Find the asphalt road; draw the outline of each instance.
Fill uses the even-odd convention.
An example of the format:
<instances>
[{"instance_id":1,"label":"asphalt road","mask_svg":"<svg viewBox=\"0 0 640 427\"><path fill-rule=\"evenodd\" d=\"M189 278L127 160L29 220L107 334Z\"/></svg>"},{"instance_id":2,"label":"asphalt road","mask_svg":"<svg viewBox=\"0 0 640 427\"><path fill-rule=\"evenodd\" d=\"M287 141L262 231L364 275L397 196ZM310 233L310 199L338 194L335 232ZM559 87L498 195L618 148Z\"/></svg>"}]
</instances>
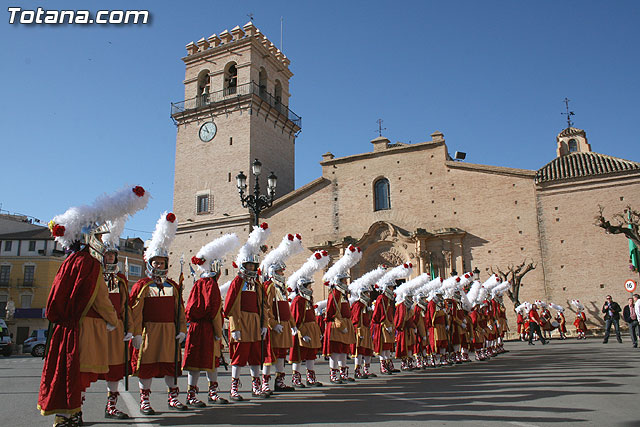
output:
<instances>
[{"instance_id":1,"label":"asphalt road","mask_svg":"<svg viewBox=\"0 0 640 427\"><path fill-rule=\"evenodd\" d=\"M243 402L178 412L168 410L166 404L166 388L163 380L155 379L152 388L151 402L158 415L147 417L139 416L136 380L132 378L129 393L123 392L118 407L136 418L124 421L105 420L104 415L106 388L104 382L94 383L88 391L84 411L85 425L104 426L117 424L147 426L252 425L344 424L409 425L540 426L561 424L588 426L640 426L639 382L640 349L632 349L628 339L621 345L614 340L605 345L598 338L584 341L552 341L550 345L529 346L519 342L507 343L506 348L511 351L485 362L477 362L420 372L402 373L339 386L328 386L327 363L323 361L317 367L320 381L325 382L325 387L282 393L265 400L250 397L250 380L247 369L243 370L241 391L247 400ZM0 412L3 426L44 426L53 424L53 417L42 417L35 408L43 360L29 356L0 357ZM230 377L223 369L220 375L221 388L228 393ZM181 390L186 390L186 375L178 379ZM205 377L200 379L201 388L206 389ZM206 394L201 392L200 396L204 401ZM286 382L290 382L289 368Z\"/></svg>"}]
</instances>

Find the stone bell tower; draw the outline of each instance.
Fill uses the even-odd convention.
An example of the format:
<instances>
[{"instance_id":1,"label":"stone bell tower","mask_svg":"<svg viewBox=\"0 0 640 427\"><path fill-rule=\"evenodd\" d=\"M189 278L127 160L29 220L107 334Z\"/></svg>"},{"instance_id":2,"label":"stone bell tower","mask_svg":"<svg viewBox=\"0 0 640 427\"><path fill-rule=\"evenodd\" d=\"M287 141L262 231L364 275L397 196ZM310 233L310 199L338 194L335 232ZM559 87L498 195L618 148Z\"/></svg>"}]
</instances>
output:
<instances>
[{"instance_id":1,"label":"stone bell tower","mask_svg":"<svg viewBox=\"0 0 640 427\"><path fill-rule=\"evenodd\" d=\"M289 69L290 60L250 22L242 27L236 27L186 45L187 55L182 59L186 68L184 84L185 90L184 100L171 103L171 116L177 127L173 209L179 222L178 233L172 252L191 256L191 252L224 232L237 231L239 227L248 227L250 221L247 209L241 206L235 176L242 170L248 177L249 192L253 191L254 178L250 173L253 160L257 158L263 163L260 184L262 193L266 195L267 177L273 171L277 177L276 198L294 190L294 141L301 128L301 118L289 109L289 79L294 75Z\"/></svg>"}]
</instances>

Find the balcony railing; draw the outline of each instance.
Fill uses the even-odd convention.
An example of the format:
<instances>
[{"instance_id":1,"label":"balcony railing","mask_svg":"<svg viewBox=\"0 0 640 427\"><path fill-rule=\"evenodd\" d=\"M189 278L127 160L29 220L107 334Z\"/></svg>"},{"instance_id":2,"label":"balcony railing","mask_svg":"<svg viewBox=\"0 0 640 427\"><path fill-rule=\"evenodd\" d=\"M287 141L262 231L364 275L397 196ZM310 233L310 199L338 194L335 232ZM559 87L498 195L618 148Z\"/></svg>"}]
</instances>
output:
<instances>
[{"instance_id":1,"label":"balcony railing","mask_svg":"<svg viewBox=\"0 0 640 427\"><path fill-rule=\"evenodd\" d=\"M37 286L34 279L29 280L22 278L15 278L13 279L0 281L0 288L33 288Z\"/></svg>"},{"instance_id":2,"label":"balcony railing","mask_svg":"<svg viewBox=\"0 0 640 427\"><path fill-rule=\"evenodd\" d=\"M301 117L296 114L292 111L277 98L254 82L250 82L245 84L215 92L205 94L189 99L171 104L171 115L173 119L175 115L188 111L215 104L224 101L253 94L258 96L272 107L288 118L292 122L299 127L301 127Z\"/></svg>"}]
</instances>

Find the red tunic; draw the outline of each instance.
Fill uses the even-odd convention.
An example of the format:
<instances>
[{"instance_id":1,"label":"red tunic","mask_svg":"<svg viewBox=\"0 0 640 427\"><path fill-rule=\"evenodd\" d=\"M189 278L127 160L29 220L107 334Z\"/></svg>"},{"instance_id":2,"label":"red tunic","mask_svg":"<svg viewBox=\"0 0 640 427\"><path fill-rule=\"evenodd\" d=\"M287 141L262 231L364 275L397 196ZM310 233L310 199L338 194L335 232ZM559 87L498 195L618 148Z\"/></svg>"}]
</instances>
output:
<instances>
[{"instance_id":1,"label":"red tunic","mask_svg":"<svg viewBox=\"0 0 640 427\"><path fill-rule=\"evenodd\" d=\"M374 348L374 352L379 354L383 351L392 350L394 343L393 325L394 315L394 305L386 295L380 294L376 300L372 321L373 325L372 328ZM387 331L387 328L391 329L391 333Z\"/></svg>"},{"instance_id":2,"label":"red tunic","mask_svg":"<svg viewBox=\"0 0 640 427\"><path fill-rule=\"evenodd\" d=\"M414 315L412 320L418 331L416 336L416 340L412 350L414 354L422 354L422 350L428 348L428 339L423 339L423 335L425 338L427 335L426 328L426 324L423 310L419 304L414 307Z\"/></svg>"},{"instance_id":3,"label":"red tunic","mask_svg":"<svg viewBox=\"0 0 640 427\"><path fill-rule=\"evenodd\" d=\"M351 322L351 312L349 304L344 298L341 292L334 288L330 293L327 302L327 306L325 314L325 326L323 344L323 354L326 355L348 353L351 342L350 335L353 331L353 326ZM344 328L348 331L343 333Z\"/></svg>"},{"instance_id":4,"label":"red tunic","mask_svg":"<svg viewBox=\"0 0 640 427\"><path fill-rule=\"evenodd\" d=\"M219 360L216 356L215 346L220 344L214 337L222 338L221 331L214 323L214 319L220 315L221 303L221 296L216 278L211 277L198 279L194 284L185 308L186 319L189 324L185 345L183 369L190 370L212 370L219 365Z\"/></svg>"},{"instance_id":5,"label":"red tunic","mask_svg":"<svg viewBox=\"0 0 640 427\"><path fill-rule=\"evenodd\" d=\"M427 311L425 315L427 327L429 331L429 339L432 352L437 353L441 350L447 350L448 346L448 342L446 328L446 315L443 310L437 307L436 302L432 300L428 302Z\"/></svg>"},{"instance_id":6,"label":"red tunic","mask_svg":"<svg viewBox=\"0 0 640 427\"><path fill-rule=\"evenodd\" d=\"M394 325L396 333L396 358L407 357L415 341L413 329L415 328L412 317L413 314L403 301L395 307Z\"/></svg>"},{"instance_id":7,"label":"red tunic","mask_svg":"<svg viewBox=\"0 0 640 427\"><path fill-rule=\"evenodd\" d=\"M293 298L290 308L291 314L298 330L298 336L293 341L293 345L290 350L289 360L293 363L297 363L306 360L315 360L317 352L321 349L321 335L320 328L317 322L312 302L299 295ZM311 340L309 343L304 342L304 346L299 345L304 336L309 336Z\"/></svg>"},{"instance_id":8,"label":"red tunic","mask_svg":"<svg viewBox=\"0 0 640 427\"><path fill-rule=\"evenodd\" d=\"M524 319L522 315L523 314L518 313L517 316L517 329L518 333L520 333L524 332L522 329L524 323Z\"/></svg>"},{"instance_id":9,"label":"red tunic","mask_svg":"<svg viewBox=\"0 0 640 427\"><path fill-rule=\"evenodd\" d=\"M586 323L586 316L583 311L576 314L578 315L577 316L575 322L574 320L574 325L577 329L577 332L586 332L588 329Z\"/></svg>"},{"instance_id":10,"label":"red tunic","mask_svg":"<svg viewBox=\"0 0 640 427\"><path fill-rule=\"evenodd\" d=\"M566 320L564 315L562 312L558 312L556 318L556 319L559 324L558 330L564 333L568 332L567 331L566 326Z\"/></svg>"},{"instance_id":11,"label":"red tunic","mask_svg":"<svg viewBox=\"0 0 640 427\"><path fill-rule=\"evenodd\" d=\"M372 312L362 301L358 300L351 307L351 319L357 335L357 342L351 345L351 354L354 355L371 356L373 353L373 345L371 331L371 326Z\"/></svg>"},{"instance_id":12,"label":"red tunic","mask_svg":"<svg viewBox=\"0 0 640 427\"><path fill-rule=\"evenodd\" d=\"M126 328L127 332L131 332L132 320L131 311L128 302L128 281L122 273L117 273L116 289L109 289L109 297L113 306L117 313L118 317L118 322L116 329L108 333L109 359L109 372L99 375L97 379L103 379L107 381L118 381L124 377L125 373L125 360L124 356L125 346L128 348L127 343L123 341L125 329L124 321L125 321L124 311L127 310L127 323Z\"/></svg>"},{"instance_id":13,"label":"red tunic","mask_svg":"<svg viewBox=\"0 0 640 427\"><path fill-rule=\"evenodd\" d=\"M72 254L62 263L53 281L46 308L47 319L55 324L50 338L49 349L44 362L38 400L38 407L43 415L56 414L72 414L80 410L82 389L79 356L79 322L86 314L93 302L97 279L100 272L100 263L86 251L80 251ZM106 351L106 342L104 348L95 351Z\"/></svg>"}]
</instances>

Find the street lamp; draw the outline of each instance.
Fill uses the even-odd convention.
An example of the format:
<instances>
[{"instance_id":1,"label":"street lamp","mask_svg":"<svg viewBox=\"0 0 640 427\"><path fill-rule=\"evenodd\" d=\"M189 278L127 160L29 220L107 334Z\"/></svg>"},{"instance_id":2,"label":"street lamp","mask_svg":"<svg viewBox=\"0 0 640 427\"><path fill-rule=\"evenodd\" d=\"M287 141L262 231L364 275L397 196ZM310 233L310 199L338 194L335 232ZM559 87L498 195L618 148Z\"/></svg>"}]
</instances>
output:
<instances>
[{"instance_id":1,"label":"street lamp","mask_svg":"<svg viewBox=\"0 0 640 427\"><path fill-rule=\"evenodd\" d=\"M473 271L472 271L474 279L474 280L478 281L480 278L480 272L478 268L476 266Z\"/></svg>"},{"instance_id":2,"label":"street lamp","mask_svg":"<svg viewBox=\"0 0 640 427\"><path fill-rule=\"evenodd\" d=\"M264 195L260 194L259 177L262 171L262 163L256 158L251 166L253 175L255 176L255 181L253 193L245 196L245 192L247 189L247 177L242 171L236 176L237 186L243 208L248 208L254 215L255 221L255 225L258 226L260 213L266 208L271 207L274 199L277 182L277 177L272 170L267 179L268 186L267 188L268 194Z\"/></svg>"}]
</instances>

